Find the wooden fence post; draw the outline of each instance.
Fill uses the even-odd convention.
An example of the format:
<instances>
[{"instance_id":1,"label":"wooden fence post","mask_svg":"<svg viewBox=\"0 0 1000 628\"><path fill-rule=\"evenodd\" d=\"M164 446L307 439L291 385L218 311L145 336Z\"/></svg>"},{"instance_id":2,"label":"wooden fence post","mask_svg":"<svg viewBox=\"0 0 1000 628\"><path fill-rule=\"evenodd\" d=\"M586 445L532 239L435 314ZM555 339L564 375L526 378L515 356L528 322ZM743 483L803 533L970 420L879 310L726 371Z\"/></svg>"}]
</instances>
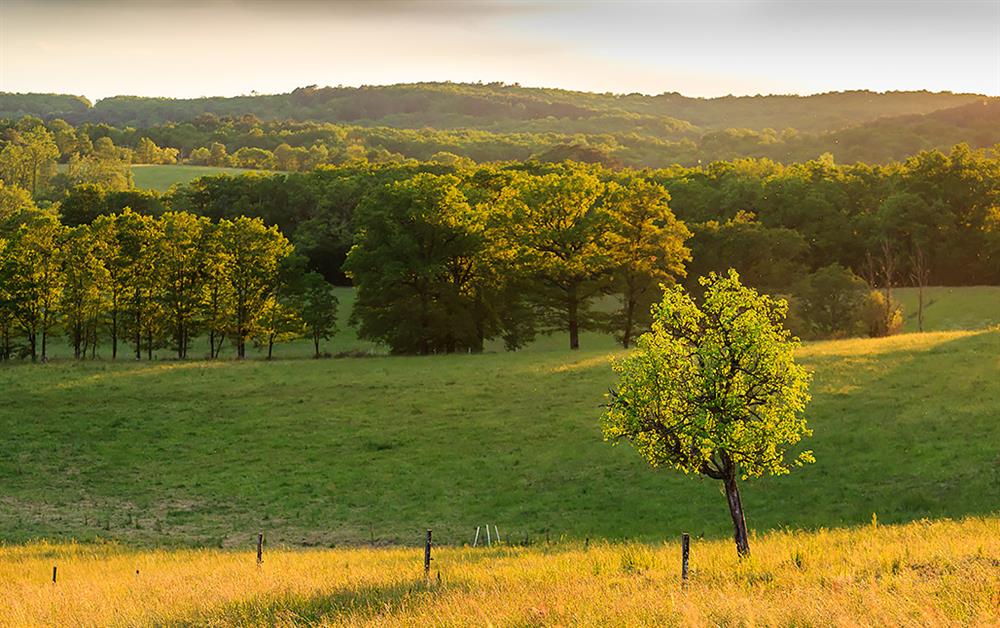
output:
<instances>
[{"instance_id":1,"label":"wooden fence post","mask_svg":"<svg viewBox=\"0 0 1000 628\"><path fill-rule=\"evenodd\" d=\"M424 558L424 566L425 578L429 585L430 579L431 548L432 546L432 529L427 529L426 534Z\"/></svg>"},{"instance_id":2,"label":"wooden fence post","mask_svg":"<svg viewBox=\"0 0 1000 628\"><path fill-rule=\"evenodd\" d=\"M52 574L52 583L55 584L57 580L57 566L53 565Z\"/></svg>"},{"instance_id":3,"label":"wooden fence post","mask_svg":"<svg viewBox=\"0 0 1000 628\"><path fill-rule=\"evenodd\" d=\"M263 539L263 533L259 531L257 541L257 564L259 567L262 563Z\"/></svg>"},{"instance_id":4,"label":"wooden fence post","mask_svg":"<svg viewBox=\"0 0 1000 628\"><path fill-rule=\"evenodd\" d=\"M683 533L682 538L682 582L685 584L688 578L689 566L690 536L688 533Z\"/></svg>"}]
</instances>

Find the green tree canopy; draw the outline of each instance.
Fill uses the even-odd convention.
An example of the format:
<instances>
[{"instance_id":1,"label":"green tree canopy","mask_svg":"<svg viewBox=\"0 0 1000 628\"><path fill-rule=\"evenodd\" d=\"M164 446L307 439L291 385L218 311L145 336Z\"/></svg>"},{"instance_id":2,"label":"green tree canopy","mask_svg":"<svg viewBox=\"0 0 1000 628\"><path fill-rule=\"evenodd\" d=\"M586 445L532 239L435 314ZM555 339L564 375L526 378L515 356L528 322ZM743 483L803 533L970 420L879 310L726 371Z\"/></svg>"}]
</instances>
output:
<instances>
[{"instance_id":1,"label":"green tree canopy","mask_svg":"<svg viewBox=\"0 0 1000 628\"><path fill-rule=\"evenodd\" d=\"M792 465L813 461L809 450L789 457L788 449L810 434L802 414L808 401L809 374L793 360L797 341L783 326L788 304L771 298L741 284L738 273L731 270L725 275L712 274L700 280L705 292L701 307L680 287L666 289L661 302L654 307L652 331L639 338L636 351L612 364L619 377L616 388L610 392L602 423L605 440L630 442L650 465L671 467L683 472L704 475L724 482L734 528L734 535L739 555L750 553L747 532L737 479L787 473Z\"/></svg>"}]
</instances>

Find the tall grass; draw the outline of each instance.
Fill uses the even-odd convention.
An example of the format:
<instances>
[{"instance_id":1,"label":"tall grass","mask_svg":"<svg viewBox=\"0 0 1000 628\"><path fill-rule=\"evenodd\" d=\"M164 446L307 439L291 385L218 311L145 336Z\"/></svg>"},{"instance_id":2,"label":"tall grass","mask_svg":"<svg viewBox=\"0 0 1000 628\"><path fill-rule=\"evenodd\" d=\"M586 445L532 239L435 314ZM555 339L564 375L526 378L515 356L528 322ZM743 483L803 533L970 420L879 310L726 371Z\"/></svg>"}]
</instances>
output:
<instances>
[{"instance_id":1,"label":"tall grass","mask_svg":"<svg viewBox=\"0 0 1000 628\"><path fill-rule=\"evenodd\" d=\"M679 583L680 544L600 544L478 549L436 548L430 584L422 578L422 550L415 548L265 551L264 564L257 567L254 553L217 550L132 551L114 545L96 546L36 544L0 548L0 580L5 586L0 601L0 621L12 626L57 625L129 626L136 625L546 625L779 625L783 626L930 625L996 625L1000 620L1000 519L972 518L961 521L917 522L900 526L794 532L775 532L752 539L753 558L739 563L730 540L692 541L692 576L686 588ZM51 567L58 564L58 583L51 583Z\"/></svg>"}]
</instances>

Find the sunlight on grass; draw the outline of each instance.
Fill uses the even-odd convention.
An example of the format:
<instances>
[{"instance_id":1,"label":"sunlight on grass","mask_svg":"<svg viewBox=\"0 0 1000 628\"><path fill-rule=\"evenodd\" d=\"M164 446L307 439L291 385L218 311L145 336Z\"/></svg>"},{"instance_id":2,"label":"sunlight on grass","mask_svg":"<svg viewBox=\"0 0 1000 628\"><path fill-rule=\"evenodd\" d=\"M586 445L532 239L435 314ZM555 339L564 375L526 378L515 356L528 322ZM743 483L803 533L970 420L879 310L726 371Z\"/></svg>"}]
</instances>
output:
<instances>
[{"instance_id":1,"label":"sunlight on grass","mask_svg":"<svg viewBox=\"0 0 1000 628\"><path fill-rule=\"evenodd\" d=\"M0 614L11 625L93 625L116 626L172 624L221 625L522 625L961 625L995 623L1000 605L1000 519L972 518L962 521L923 521L900 526L771 533L753 539L753 558L739 564L730 540L692 540L692 577L686 589L680 585L678 543L652 545L604 543L482 549L436 548L430 586L423 581L421 549L266 550L263 565L256 567L254 553L216 550L132 551L113 545L89 546L40 543L0 548L0 580L6 584ZM58 583L51 583L52 565L58 566Z\"/></svg>"},{"instance_id":2,"label":"sunlight on grass","mask_svg":"<svg viewBox=\"0 0 1000 628\"><path fill-rule=\"evenodd\" d=\"M587 370L595 368L605 367L610 368L610 364L612 360L625 354L623 351L618 351L607 354L580 359L555 366L549 370L553 373L562 373L576 371Z\"/></svg>"},{"instance_id":3,"label":"sunlight on grass","mask_svg":"<svg viewBox=\"0 0 1000 628\"><path fill-rule=\"evenodd\" d=\"M985 333L984 331L949 331L938 332L903 334L882 338L855 338L839 340L808 342L803 344L797 352L797 357L811 357L877 355L901 351L914 352L929 350L949 342Z\"/></svg>"},{"instance_id":4,"label":"sunlight on grass","mask_svg":"<svg viewBox=\"0 0 1000 628\"><path fill-rule=\"evenodd\" d=\"M217 361L199 361L195 362L163 362L151 365L147 363L128 368L123 368L95 373L86 376L59 382L55 386L61 389L70 389L84 387L97 383L113 380L140 378L154 376L160 376L166 373L180 371L217 369L227 366L227 362Z\"/></svg>"}]
</instances>

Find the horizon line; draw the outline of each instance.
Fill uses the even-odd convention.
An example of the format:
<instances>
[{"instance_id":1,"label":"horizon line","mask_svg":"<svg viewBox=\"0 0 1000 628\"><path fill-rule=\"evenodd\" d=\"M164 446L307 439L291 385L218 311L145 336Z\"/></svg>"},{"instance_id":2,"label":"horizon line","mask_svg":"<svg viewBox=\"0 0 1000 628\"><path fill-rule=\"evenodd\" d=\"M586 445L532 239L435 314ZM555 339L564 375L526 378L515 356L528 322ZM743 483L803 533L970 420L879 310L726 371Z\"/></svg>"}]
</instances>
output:
<instances>
[{"instance_id":1,"label":"horizon line","mask_svg":"<svg viewBox=\"0 0 1000 628\"><path fill-rule=\"evenodd\" d=\"M412 87L434 85L452 85L459 86L516 88L528 90L541 90L606 96L618 98L636 96L651 98L674 95L687 99L707 101L727 99L785 97L808 98L835 94L868 93L879 95L924 93L934 95L976 96L988 99L1000 98L1000 95L949 90L913 89L902 89L880 90L860 87L809 93L781 92L735 94L731 93L715 96L689 96L677 91L665 91L657 93L644 92L638 90L629 92L597 91L540 85L525 85L519 82L491 81L479 81L475 82L444 80L428 80L422 81L391 83L374 83L323 85L314 84L300 86L284 92L258 92L254 90L233 94L218 94L191 96L147 95L120 93L91 99L87 94L75 94L67 92L13 91L0 91L0 95L17 95L22 96L45 95L71 96L85 99L92 107L104 100L117 98L160 99L184 101L236 98L251 98L289 95L302 88L358 90L368 88Z\"/></svg>"}]
</instances>

